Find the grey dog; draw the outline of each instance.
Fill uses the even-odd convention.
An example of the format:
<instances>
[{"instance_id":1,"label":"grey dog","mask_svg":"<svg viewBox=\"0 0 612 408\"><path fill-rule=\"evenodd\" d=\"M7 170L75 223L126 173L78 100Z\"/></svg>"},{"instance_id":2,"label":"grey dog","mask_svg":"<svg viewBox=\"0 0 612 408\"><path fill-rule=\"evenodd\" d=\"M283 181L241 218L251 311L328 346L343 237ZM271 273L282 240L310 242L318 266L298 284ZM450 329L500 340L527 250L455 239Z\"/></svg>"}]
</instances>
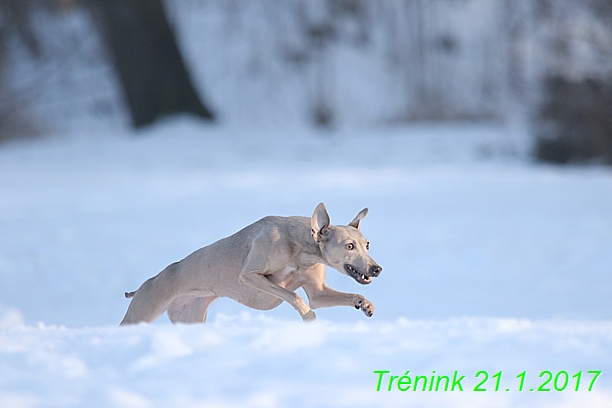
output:
<instances>
[{"instance_id":1,"label":"grey dog","mask_svg":"<svg viewBox=\"0 0 612 408\"><path fill-rule=\"evenodd\" d=\"M311 218L296 216L289 217L271 216L265 217L230 236L194 252L182 260L170 265L157 275L144 282L137 291L124 294L128 298L133 298L121 325L155 321L166 309L172 323L204 323L210 303L220 297L229 297L249 307L260 310L268 310L276 307L285 301L292 305L305 321L315 320L315 314L311 309L344 305L360 309L369 317L373 315L374 305L362 295L339 292L328 287L325 281L327 265L365 285L380 274L383 269L368 255L369 243L359 230L360 221L366 216L368 209L363 210L346 226L332 226L324 203L319 203ZM309 299L309 306L294 291L301 286Z\"/></svg>"}]
</instances>

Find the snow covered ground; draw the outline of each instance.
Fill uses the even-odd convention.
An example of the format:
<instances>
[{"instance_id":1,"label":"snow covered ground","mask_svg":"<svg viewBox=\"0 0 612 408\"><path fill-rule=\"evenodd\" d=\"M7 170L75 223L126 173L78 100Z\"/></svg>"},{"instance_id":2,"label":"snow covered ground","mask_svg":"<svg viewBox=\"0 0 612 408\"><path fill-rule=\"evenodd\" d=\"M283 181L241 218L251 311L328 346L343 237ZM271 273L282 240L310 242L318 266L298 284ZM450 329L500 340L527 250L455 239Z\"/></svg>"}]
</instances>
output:
<instances>
[{"instance_id":1,"label":"snow covered ground","mask_svg":"<svg viewBox=\"0 0 612 408\"><path fill-rule=\"evenodd\" d=\"M612 170L604 167L552 167L531 163L527 157L528 142L520 131L484 125L422 125L322 132L304 129L250 129L206 126L183 117L137 134L82 133L0 144L0 406L5 407L246 407L324 406L607 407L612 404L612 278ZM317 310L318 322L306 326L286 303L271 312L253 312L230 300L222 299L211 306L208 324L201 326L171 326L165 316L150 326L116 328L129 304L122 292L134 289L170 263L266 215L309 215L320 201L326 202L333 223L348 223L363 206L371 209L361 228L371 243L371 255L385 268L379 279L365 287L330 269L327 283L338 290L362 293L377 306L372 320L349 307ZM375 370L389 370L391 375L454 375L465 375L462 392L387 390L388 373L379 392ZM489 373L484 392L474 392L480 369ZM545 369L551 372L550 392L536 391L546 379ZM603 371L589 392L590 370ZM519 392L517 375L525 371L524 391ZM503 371L499 392L491 375ZM578 392L574 374L583 371Z\"/></svg>"}]
</instances>

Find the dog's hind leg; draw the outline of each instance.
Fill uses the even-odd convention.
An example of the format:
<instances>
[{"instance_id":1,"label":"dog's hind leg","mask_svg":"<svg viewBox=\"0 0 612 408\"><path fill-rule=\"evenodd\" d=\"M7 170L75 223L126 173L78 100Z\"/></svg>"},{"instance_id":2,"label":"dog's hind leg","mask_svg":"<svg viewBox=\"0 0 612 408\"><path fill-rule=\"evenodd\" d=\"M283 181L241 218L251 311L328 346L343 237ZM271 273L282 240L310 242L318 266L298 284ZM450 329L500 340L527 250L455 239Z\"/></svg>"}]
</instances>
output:
<instances>
[{"instance_id":1,"label":"dog's hind leg","mask_svg":"<svg viewBox=\"0 0 612 408\"><path fill-rule=\"evenodd\" d=\"M168 267L158 275L147 280L141 286L136 292L130 292L125 294L127 298L132 298L129 306L121 325L136 324L143 322L150 323L159 317L167 308L176 295L172 290L172 286L170 282L172 275L176 268L175 264Z\"/></svg>"},{"instance_id":2,"label":"dog's hind leg","mask_svg":"<svg viewBox=\"0 0 612 408\"><path fill-rule=\"evenodd\" d=\"M211 303L219 297L217 296L194 297L192 296L179 296L172 301L169 306L167 312L169 318L173 324L180 323L205 323L208 308Z\"/></svg>"},{"instance_id":3,"label":"dog's hind leg","mask_svg":"<svg viewBox=\"0 0 612 408\"><path fill-rule=\"evenodd\" d=\"M143 296L139 296L139 292L137 292L132 300L124 317L120 325L124 325L137 324L143 322L150 323L157 319L166 309L170 301L161 302L157 299L151 298L143 298Z\"/></svg>"},{"instance_id":4,"label":"dog's hind leg","mask_svg":"<svg viewBox=\"0 0 612 408\"><path fill-rule=\"evenodd\" d=\"M159 297L142 287L134 294L125 316L120 324L121 325L137 324L143 322L150 323L157 319L167 308L171 301L171 297L163 296Z\"/></svg>"}]
</instances>

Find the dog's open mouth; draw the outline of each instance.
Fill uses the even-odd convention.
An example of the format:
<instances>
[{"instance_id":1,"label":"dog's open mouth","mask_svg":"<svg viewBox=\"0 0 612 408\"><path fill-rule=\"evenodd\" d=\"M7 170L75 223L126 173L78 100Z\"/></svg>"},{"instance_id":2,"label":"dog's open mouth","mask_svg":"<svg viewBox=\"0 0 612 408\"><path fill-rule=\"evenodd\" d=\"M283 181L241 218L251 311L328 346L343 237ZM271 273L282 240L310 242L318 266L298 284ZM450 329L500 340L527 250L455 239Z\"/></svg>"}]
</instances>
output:
<instances>
[{"instance_id":1,"label":"dog's open mouth","mask_svg":"<svg viewBox=\"0 0 612 408\"><path fill-rule=\"evenodd\" d=\"M348 275L355 279L359 284L365 285L371 283L371 277L362 274L350 264L344 264L344 268Z\"/></svg>"}]
</instances>

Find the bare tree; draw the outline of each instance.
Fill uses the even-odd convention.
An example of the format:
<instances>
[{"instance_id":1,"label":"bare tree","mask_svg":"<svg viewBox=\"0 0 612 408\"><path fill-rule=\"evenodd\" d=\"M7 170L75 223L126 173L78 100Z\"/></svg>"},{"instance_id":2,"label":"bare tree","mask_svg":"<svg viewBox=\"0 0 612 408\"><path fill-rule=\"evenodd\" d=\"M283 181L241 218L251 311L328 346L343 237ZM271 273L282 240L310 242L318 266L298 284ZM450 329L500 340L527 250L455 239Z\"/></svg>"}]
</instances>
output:
<instances>
[{"instance_id":1,"label":"bare tree","mask_svg":"<svg viewBox=\"0 0 612 408\"><path fill-rule=\"evenodd\" d=\"M198 95L191 80L180 52L173 32L168 22L161 0L87 0L99 22L115 67L121 82L131 113L133 124L137 127L148 125L158 118L167 115L177 113L191 113L210 121L215 117Z\"/></svg>"},{"instance_id":2,"label":"bare tree","mask_svg":"<svg viewBox=\"0 0 612 408\"><path fill-rule=\"evenodd\" d=\"M36 133L32 124L19 114L20 101L18 97L6 87L5 70L9 52L7 45L11 37L17 37L19 41L33 57L40 57L40 46L30 24L28 17L33 1L15 0L1 0L0 5L0 141L7 139Z\"/></svg>"}]
</instances>

